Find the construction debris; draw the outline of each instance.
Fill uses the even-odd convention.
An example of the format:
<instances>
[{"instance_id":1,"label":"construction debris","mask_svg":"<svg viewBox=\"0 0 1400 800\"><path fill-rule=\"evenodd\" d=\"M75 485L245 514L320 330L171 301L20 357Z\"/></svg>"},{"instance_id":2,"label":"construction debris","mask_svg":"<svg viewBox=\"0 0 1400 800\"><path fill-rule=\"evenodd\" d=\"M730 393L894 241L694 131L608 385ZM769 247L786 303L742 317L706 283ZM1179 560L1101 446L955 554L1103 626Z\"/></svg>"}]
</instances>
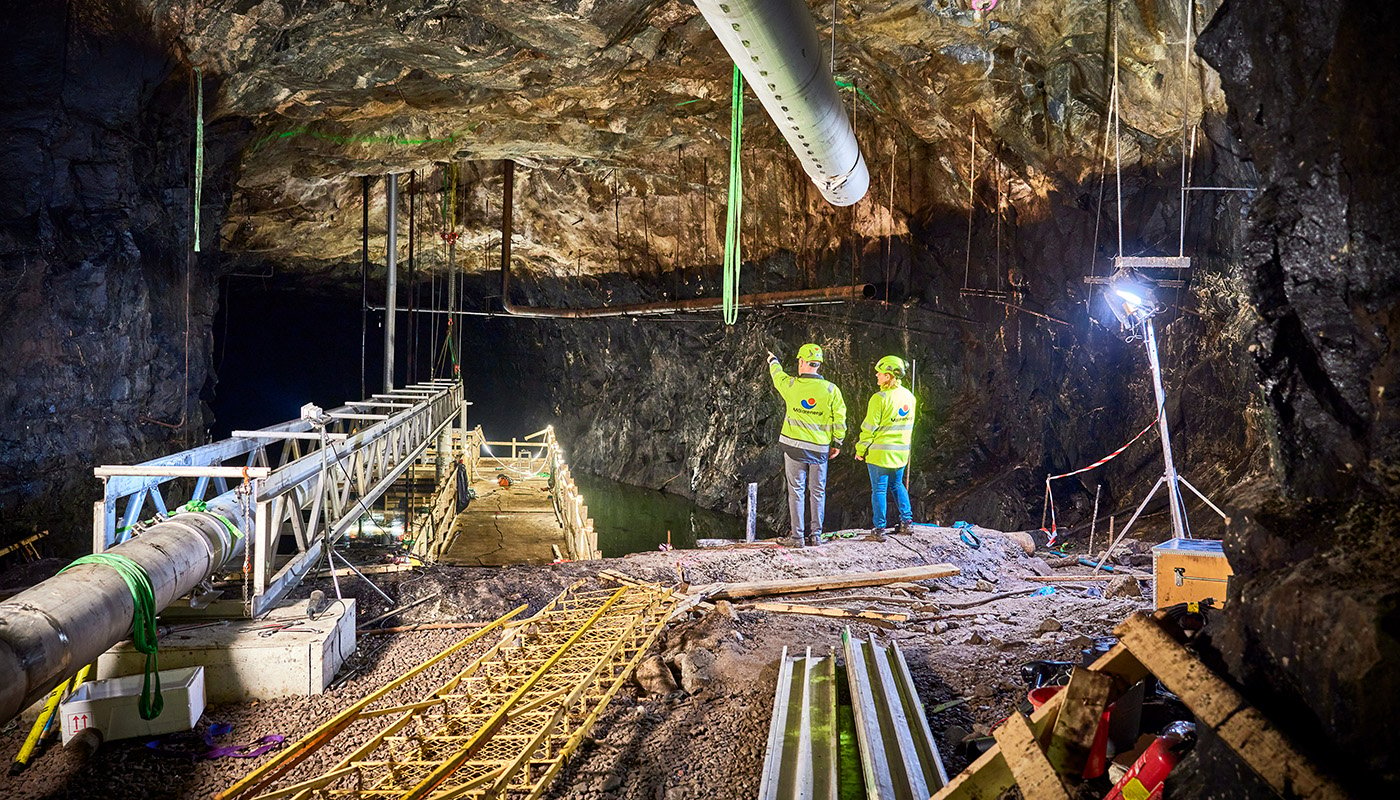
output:
<instances>
[{"instance_id":1,"label":"construction debris","mask_svg":"<svg viewBox=\"0 0 1400 800\"><path fill-rule=\"evenodd\" d=\"M1199 724L1207 726L1281 796L1313 800L1340 800L1348 795L1313 765L1256 709L1167 633L1157 620L1145 614L1136 614L1115 629L1120 641L1087 669L1102 676L1084 680L1080 671L1071 678L1071 687L1079 680L1076 692L1060 691L1034 710L1029 719L1015 713L993 733L997 743L934 795L932 800L994 800L1016 785L1025 798L1069 798L1063 778L1075 779L1090 771L1087 761L1083 772L1075 772L1079 756L1094 755L1103 707L1152 674L1187 706ZM1039 746L1049 732L1050 756Z\"/></svg>"}]
</instances>

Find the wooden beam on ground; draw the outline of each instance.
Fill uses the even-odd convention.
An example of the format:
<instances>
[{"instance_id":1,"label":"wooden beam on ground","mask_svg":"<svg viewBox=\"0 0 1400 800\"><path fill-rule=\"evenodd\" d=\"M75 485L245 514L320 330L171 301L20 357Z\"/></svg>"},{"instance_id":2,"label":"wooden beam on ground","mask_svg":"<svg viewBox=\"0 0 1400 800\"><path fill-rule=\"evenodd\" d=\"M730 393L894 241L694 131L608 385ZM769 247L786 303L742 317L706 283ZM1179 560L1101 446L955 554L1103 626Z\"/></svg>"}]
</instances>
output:
<instances>
[{"instance_id":1,"label":"wooden beam on ground","mask_svg":"<svg viewBox=\"0 0 1400 800\"><path fill-rule=\"evenodd\" d=\"M1076 667L1066 688L1061 692L1065 696L1052 731L1046 755L1059 774L1078 775L1082 773L1090 755L1093 743L1113 687L1114 677L1109 674Z\"/></svg>"},{"instance_id":2,"label":"wooden beam on ground","mask_svg":"<svg viewBox=\"0 0 1400 800\"><path fill-rule=\"evenodd\" d=\"M743 583L731 583L694 587L691 592L702 592L712 599L741 599L753 597L882 585L898 582L924 580L954 576L960 574L959 568L951 564L943 563L932 565L872 572L852 573L780 580Z\"/></svg>"},{"instance_id":3,"label":"wooden beam on ground","mask_svg":"<svg viewBox=\"0 0 1400 800\"><path fill-rule=\"evenodd\" d=\"M410 564L389 564L357 566L356 570L361 574L365 575L394 573L414 570L422 565L409 563ZM341 568L334 570L335 577L352 577L356 575L356 571L349 568ZM312 574L316 578L324 578L331 577L333 571L324 569Z\"/></svg>"},{"instance_id":4,"label":"wooden beam on ground","mask_svg":"<svg viewBox=\"0 0 1400 800\"><path fill-rule=\"evenodd\" d=\"M787 613L851 619L857 619L897 623L907 622L911 618L909 614L900 612L889 612L866 610L853 610L835 607L776 602L754 602L742 607L778 613Z\"/></svg>"},{"instance_id":5,"label":"wooden beam on ground","mask_svg":"<svg viewBox=\"0 0 1400 800\"><path fill-rule=\"evenodd\" d=\"M965 770L952 778L931 800L999 800L1006 791L1015 785L1015 780L998 744L977 759ZM1130 686L1145 678L1148 672L1133 656L1121 642L1112 648L1088 668L1092 671L1110 673ZM1053 726L1064 698L1064 691L1053 696L1030 716L1030 726L1037 740Z\"/></svg>"},{"instance_id":6,"label":"wooden beam on ground","mask_svg":"<svg viewBox=\"0 0 1400 800\"><path fill-rule=\"evenodd\" d=\"M1158 623L1145 614L1135 614L1116 629L1121 643L1172 692L1182 700L1202 724L1209 726L1240 756L1243 761L1282 796L1304 800L1340 800L1348 795L1314 766L1310 760L1296 750L1262 713L1250 705L1236 690L1215 674L1162 629Z\"/></svg>"},{"instance_id":7,"label":"wooden beam on ground","mask_svg":"<svg viewBox=\"0 0 1400 800\"><path fill-rule=\"evenodd\" d=\"M612 569L606 569L598 572L598 577L604 579L627 586L642 588L656 588L656 584L648 583L641 580Z\"/></svg>"},{"instance_id":8,"label":"wooden beam on ground","mask_svg":"<svg viewBox=\"0 0 1400 800\"><path fill-rule=\"evenodd\" d=\"M993 731L993 736L1024 800L1069 800L1070 796L1061 780L1040 748L1035 735L1026 718L1014 710L1010 717L1000 726Z\"/></svg>"}]
</instances>

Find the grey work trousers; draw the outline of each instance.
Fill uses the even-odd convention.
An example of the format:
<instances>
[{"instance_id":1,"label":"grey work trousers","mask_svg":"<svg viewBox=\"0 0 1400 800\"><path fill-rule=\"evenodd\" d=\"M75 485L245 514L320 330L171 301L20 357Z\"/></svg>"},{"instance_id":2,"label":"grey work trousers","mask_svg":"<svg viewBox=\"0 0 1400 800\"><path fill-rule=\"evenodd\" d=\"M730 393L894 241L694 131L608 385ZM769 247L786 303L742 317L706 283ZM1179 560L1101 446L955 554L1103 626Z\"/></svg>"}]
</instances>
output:
<instances>
[{"instance_id":1,"label":"grey work trousers","mask_svg":"<svg viewBox=\"0 0 1400 800\"><path fill-rule=\"evenodd\" d=\"M823 524L825 503L825 486L827 475L828 462L814 463L799 462L784 453L785 474L792 534L794 538L801 538L804 534L813 535L821 533Z\"/></svg>"}]
</instances>

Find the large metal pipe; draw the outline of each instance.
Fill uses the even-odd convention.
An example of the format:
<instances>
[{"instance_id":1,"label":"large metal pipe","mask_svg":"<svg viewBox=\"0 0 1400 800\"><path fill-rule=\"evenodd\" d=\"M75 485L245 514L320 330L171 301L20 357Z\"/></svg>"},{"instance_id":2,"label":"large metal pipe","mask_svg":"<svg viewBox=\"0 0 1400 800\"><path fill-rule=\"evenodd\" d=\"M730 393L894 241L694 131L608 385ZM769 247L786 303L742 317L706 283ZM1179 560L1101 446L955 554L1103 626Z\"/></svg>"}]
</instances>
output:
<instances>
[{"instance_id":1,"label":"large metal pipe","mask_svg":"<svg viewBox=\"0 0 1400 800\"><path fill-rule=\"evenodd\" d=\"M504 310L512 316L547 318L589 318L664 314L685 311L716 309L722 306L722 298L703 298L584 308L558 308L518 306L511 302L510 297L513 221L514 162L506 159L503 170L503 204L501 230L501 297ZM815 289L757 293L739 296L737 300L739 307L779 306L867 299L875 297L875 287L869 283Z\"/></svg>"},{"instance_id":2,"label":"large metal pipe","mask_svg":"<svg viewBox=\"0 0 1400 800\"><path fill-rule=\"evenodd\" d=\"M845 113L830 70L825 62L811 11L803 0L694 0L696 4L823 196L835 206L849 206L859 201L868 191L869 175L850 120Z\"/></svg>"},{"instance_id":3,"label":"large metal pipe","mask_svg":"<svg viewBox=\"0 0 1400 800\"><path fill-rule=\"evenodd\" d=\"M384 391L391 391L394 386L395 341L397 297L397 217L398 175L385 175L386 189L387 229L386 254L387 279L386 296L386 313L384 326L385 338L384 373Z\"/></svg>"},{"instance_id":4,"label":"large metal pipe","mask_svg":"<svg viewBox=\"0 0 1400 800\"><path fill-rule=\"evenodd\" d=\"M0 603L0 720L8 721L118 642L132 635L134 607L133 595L122 577L109 566L83 564L68 570ZM127 557L146 570L153 588L157 610L164 608L242 557L246 535L234 536L217 513L245 532L251 530L251 521L244 519L235 493L229 492L208 503L209 512L182 513L148 528L138 536L107 551Z\"/></svg>"}]
</instances>

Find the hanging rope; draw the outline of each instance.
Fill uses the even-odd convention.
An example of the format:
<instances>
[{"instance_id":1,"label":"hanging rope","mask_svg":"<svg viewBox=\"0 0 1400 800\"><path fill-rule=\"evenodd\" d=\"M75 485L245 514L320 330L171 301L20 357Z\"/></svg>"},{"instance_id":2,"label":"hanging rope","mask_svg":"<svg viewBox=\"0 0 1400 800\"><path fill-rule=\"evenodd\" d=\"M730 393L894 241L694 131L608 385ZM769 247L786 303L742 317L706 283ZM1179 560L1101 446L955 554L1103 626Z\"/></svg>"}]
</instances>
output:
<instances>
[{"instance_id":1,"label":"hanging rope","mask_svg":"<svg viewBox=\"0 0 1400 800\"><path fill-rule=\"evenodd\" d=\"M204 165L203 89L202 80L202 69L194 68L196 88L195 136L195 169L193 211L194 243L193 248L195 253L201 252L200 232L201 228L200 219L202 199L202 188Z\"/></svg>"},{"instance_id":2,"label":"hanging rope","mask_svg":"<svg viewBox=\"0 0 1400 800\"><path fill-rule=\"evenodd\" d=\"M738 315L738 291L741 261L740 226L742 211L742 183L741 160L744 85L742 75L736 65L733 71L731 118L730 174L728 191L722 301L723 318L726 325L736 324Z\"/></svg>"},{"instance_id":3,"label":"hanging rope","mask_svg":"<svg viewBox=\"0 0 1400 800\"><path fill-rule=\"evenodd\" d=\"M142 566L128 557L111 553L97 553L78 558L61 571L66 571L74 567L87 564L106 566L118 572L127 584L133 599L133 633L136 649L146 655L142 694L139 699L138 710L142 720L152 720L159 716L163 708L163 700L158 672L157 647L156 607L153 587L148 574Z\"/></svg>"}]
</instances>

